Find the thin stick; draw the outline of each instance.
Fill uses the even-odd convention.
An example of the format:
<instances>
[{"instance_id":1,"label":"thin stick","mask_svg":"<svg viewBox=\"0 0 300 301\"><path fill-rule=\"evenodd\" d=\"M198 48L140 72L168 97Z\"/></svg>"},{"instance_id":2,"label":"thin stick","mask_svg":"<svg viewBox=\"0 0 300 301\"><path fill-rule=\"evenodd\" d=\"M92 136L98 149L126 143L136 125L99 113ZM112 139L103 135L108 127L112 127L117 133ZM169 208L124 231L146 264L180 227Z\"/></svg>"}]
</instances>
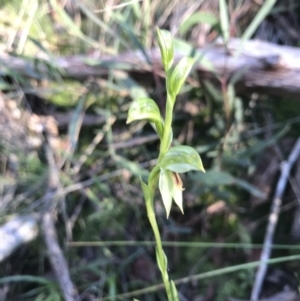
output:
<instances>
[{"instance_id":1,"label":"thin stick","mask_svg":"<svg viewBox=\"0 0 300 301\"><path fill-rule=\"evenodd\" d=\"M67 263L58 242L52 210L55 203L55 197L52 196L54 191L58 196L57 192L60 190L59 177L59 173L56 166L53 152L49 145L46 141L45 146L46 156L49 167L49 171L48 190L43 198L45 209L44 213L42 217L42 229L50 261L57 278L64 297L64 300L69 301L74 301L78 294L76 288L71 280L69 271Z\"/></svg>"},{"instance_id":2,"label":"thin stick","mask_svg":"<svg viewBox=\"0 0 300 301\"><path fill-rule=\"evenodd\" d=\"M43 233L45 236L45 240L48 251L48 253L52 267L54 270L57 278L64 297L64 300L69 301L74 301L76 297L77 293L76 289L71 280L67 264L62 251L58 243L57 238L55 227L53 219L51 212L46 212L42 218L42 223Z\"/></svg>"},{"instance_id":3,"label":"thin stick","mask_svg":"<svg viewBox=\"0 0 300 301\"><path fill-rule=\"evenodd\" d=\"M298 300L297 295L298 294L294 291L284 291L279 293L278 293L270 297L259 300L262 301L283 301L281 300L288 301L294 301ZM229 298L229 300L227 301L248 301L246 300L242 300L233 298Z\"/></svg>"},{"instance_id":4,"label":"thin stick","mask_svg":"<svg viewBox=\"0 0 300 301\"><path fill-rule=\"evenodd\" d=\"M282 201L282 197L292 168L300 153L300 137L296 143L287 161L282 162L281 171L281 175L276 188L275 194L273 200L266 234L265 236L263 249L261 254L260 263L256 276L254 285L252 290L251 297L251 301L256 301L259 297L267 269L267 262L270 257L273 240L275 230L277 223L281 205Z\"/></svg>"}]
</instances>

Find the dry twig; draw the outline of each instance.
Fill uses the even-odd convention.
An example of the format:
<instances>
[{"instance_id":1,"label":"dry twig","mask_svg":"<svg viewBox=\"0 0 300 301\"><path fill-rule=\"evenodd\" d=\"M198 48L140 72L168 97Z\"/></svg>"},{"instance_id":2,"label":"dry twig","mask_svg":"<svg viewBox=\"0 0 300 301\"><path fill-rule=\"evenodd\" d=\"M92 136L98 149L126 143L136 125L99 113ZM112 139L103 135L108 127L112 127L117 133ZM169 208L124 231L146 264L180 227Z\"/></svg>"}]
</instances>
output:
<instances>
[{"instance_id":1,"label":"dry twig","mask_svg":"<svg viewBox=\"0 0 300 301\"><path fill-rule=\"evenodd\" d=\"M260 259L261 262L257 272L254 285L252 290L251 297L251 301L256 301L259 297L267 269L267 261L269 260L273 241L274 234L277 223L281 205L282 201L282 197L287 184L292 167L296 161L300 153L300 137L296 143L287 161L282 162L281 169L281 175L277 185L271 208L266 235L265 234L264 244Z\"/></svg>"},{"instance_id":2,"label":"dry twig","mask_svg":"<svg viewBox=\"0 0 300 301\"><path fill-rule=\"evenodd\" d=\"M74 285L71 280L69 271L68 266L58 242L55 227L55 223L53 217L53 209L55 205L55 198L52 196L54 191L56 196L59 195L60 186L59 183L59 174L55 162L53 153L48 143L45 143L46 155L49 167L49 179L48 190L43 198L45 209L44 213L42 217L42 228L48 253L53 270L54 270L64 296L64 300L69 301L74 301L78 294L76 289Z\"/></svg>"},{"instance_id":3,"label":"dry twig","mask_svg":"<svg viewBox=\"0 0 300 301\"><path fill-rule=\"evenodd\" d=\"M259 300L262 301L300 301L300 298L298 294L297 296L297 293L293 291L284 291L270 297ZM243 300L232 298L231 298L227 301L245 301L247 300Z\"/></svg>"}]
</instances>

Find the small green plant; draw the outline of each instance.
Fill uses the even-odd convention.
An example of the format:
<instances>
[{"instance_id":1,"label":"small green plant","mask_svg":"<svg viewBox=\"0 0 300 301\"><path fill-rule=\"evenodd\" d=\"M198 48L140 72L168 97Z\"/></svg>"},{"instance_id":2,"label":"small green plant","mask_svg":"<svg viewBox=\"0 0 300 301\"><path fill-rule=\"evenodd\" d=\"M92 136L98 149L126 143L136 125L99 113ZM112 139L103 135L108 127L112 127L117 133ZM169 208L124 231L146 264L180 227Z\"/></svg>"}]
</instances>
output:
<instances>
[{"instance_id":1,"label":"small green plant","mask_svg":"<svg viewBox=\"0 0 300 301\"><path fill-rule=\"evenodd\" d=\"M134 100L129 109L127 123L137 120L145 120L149 121L156 131L160 139L160 148L159 155L156 166L151 170L147 184L141 179L140 179L146 206L147 214L155 237L156 245L156 255L157 263L161 273L169 301L175 301L179 300L178 294L174 282L169 279L167 263L167 259L162 247L161 237L156 219L154 207L154 201L155 191L158 183L164 206L166 210L167 218L169 216L173 199L183 213L183 207L182 194L183 188L181 179L178 173L184 173L193 170L204 171L201 159L196 150L189 146L171 146L173 137L172 130L173 109L175 104L176 98L192 67L195 61L193 58L183 57L174 68L173 66L174 56L173 40L171 35L168 31L157 29L157 34L163 66L166 74L166 86L167 94L165 118L163 120L159 109L155 101L149 98L141 98Z\"/></svg>"}]
</instances>

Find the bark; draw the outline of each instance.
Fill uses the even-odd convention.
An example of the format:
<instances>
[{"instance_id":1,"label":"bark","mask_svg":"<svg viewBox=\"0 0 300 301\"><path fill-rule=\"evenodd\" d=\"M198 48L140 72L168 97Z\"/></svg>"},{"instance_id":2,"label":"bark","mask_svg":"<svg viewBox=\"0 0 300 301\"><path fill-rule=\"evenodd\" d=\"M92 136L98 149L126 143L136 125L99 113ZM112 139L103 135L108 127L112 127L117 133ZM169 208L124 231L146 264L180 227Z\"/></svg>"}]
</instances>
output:
<instances>
[{"instance_id":1,"label":"bark","mask_svg":"<svg viewBox=\"0 0 300 301\"><path fill-rule=\"evenodd\" d=\"M228 82L233 79L238 92L251 92L264 93L276 96L282 96L299 99L300 93L300 49L286 46L281 46L257 40L244 41L243 47L241 39L232 39L226 47L220 42L196 50L203 59L196 63L196 68L199 74L201 80L226 78ZM156 48L145 52L146 55L140 51L132 51L116 56L103 56L99 58L82 55L66 57L53 57L48 60L30 60L6 54L0 54L0 62L10 70L22 75L34 78L44 78L53 76L53 70L59 71L60 76L82 80L94 77L106 77L109 73L110 68L115 71L120 70L124 70L134 77L137 81L142 80L153 81L153 69L151 65L161 69L160 56L159 50ZM178 61L185 53L175 50L175 61ZM208 67L207 62L210 62L211 67Z\"/></svg>"},{"instance_id":2,"label":"bark","mask_svg":"<svg viewBox=\"0 0 300 301\"><path fill-rule=\"evenodd\" d=\"M36 238L38 234L38 220L37 216L31 215L26 216L18 216L11 220L7 222L7 223L0 227L0 263L13 253L16 249L24 244L28 243Z\"/></svg>"}]
</instances>

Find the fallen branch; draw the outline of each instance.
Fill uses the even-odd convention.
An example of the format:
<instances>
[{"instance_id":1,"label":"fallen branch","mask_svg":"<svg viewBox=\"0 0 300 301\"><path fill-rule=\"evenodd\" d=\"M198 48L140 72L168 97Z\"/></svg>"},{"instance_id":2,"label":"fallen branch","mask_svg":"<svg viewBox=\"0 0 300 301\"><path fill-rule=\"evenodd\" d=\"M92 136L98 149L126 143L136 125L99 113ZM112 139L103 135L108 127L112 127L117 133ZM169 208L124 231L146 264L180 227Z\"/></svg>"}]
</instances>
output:
<instances>
[{"instance_id":1,"label":"fallen branch","mask_svg":"<svg viewBox=\"0 0 300 301\"><path fill-rule=\"evenodd\" d=\"M225 76L228 80L236 75L236 89L240 92L256 92L295 98L299 99L300 93L300 49L286 46L281 46L257 40L245 41L242 48L240 39L232 39L226 48L221 43L216 43L197 50L198 54L206 60L199 60L196 68L202 80ZM134 77L138 81L151 81L153 77L152 66L148 63L149 59L153 65L161 67L159 49L153 49L146 52L148 60L143 53L139 51L132 51L114 57L108 56L104 56L100 58L96 58L83 55L64 57L51 58L51 60L27 60L23 58L5 54L0 54L0 63L9 70L25 76L41 79L46 77L50 79L56 69L58 75L80 80L92 77L107 77L111 70L124 70ZM188 53L175 51L175 62ZM210 61L211 67L206 63Z\"/></svg>"},{"instance_id":2,"label":"fallen branch","mask_svg":"<svg viewBox=\"0 0 300 301\"><path fill-rule=\"evenodd\" d=\"M294 164L299 156L300 152L300 137L296 143L287 161L282 162L281 169L281 175L277 184L276 190L274 196L270 213L269 218L267 230L264 241L264 244L260 259L260 264L256 276L254 285L252 290L251 297L251 301L257 301L259 297L265 276L267 269L267 262L270 257L274 234L277 223L281 205L282 201L282 197L288 181L291 170Z\"/></svg>"},{"instance_id":3,"label":"fallen branch","mask_svg":"<svg viewBox=\"0 0 300 301\"><path fill-rule=\"evenodd\" d=\"M29 215L27 216L20 216L15 218L3 225L0 229L0 262L1 262L13 253L16 249L24 244L28 243L36 238L38 234L38 217L33 215Z\"/></svg>"}]
</instances>

